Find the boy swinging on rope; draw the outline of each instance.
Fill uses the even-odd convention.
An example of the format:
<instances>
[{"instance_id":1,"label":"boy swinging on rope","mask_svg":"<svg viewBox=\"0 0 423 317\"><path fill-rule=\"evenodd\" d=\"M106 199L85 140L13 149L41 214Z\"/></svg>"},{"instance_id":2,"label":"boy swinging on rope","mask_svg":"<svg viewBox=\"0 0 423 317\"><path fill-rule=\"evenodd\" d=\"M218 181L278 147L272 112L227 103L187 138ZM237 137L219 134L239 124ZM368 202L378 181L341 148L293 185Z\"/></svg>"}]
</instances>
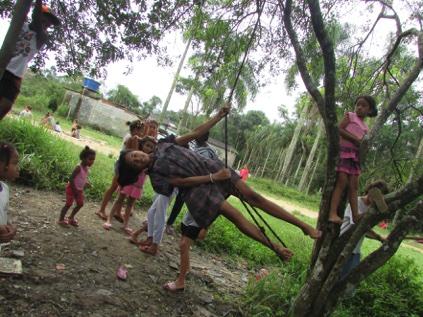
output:
<instances>
[{"instance_id":1,"label":"boy swinging on rope","mask_svg":"<svg viewBox=\"0 0 423 317\"><path fill-rule=\"evenodd\" d=\"M21 82L28 65L28 64L35 55L48 41L47 29L52 25L56 26L60 25L60 21L50 10L47 6L43 5L41 0L37 0L33 11L31 23L25 22L21 30L11 59L5 70L3 75L0 79L0 121L10 111L20 91Z\"/></svg>"},{"instance_id":2,"label":"boy swinging on rope","mask_svg":"<svg viewBox=\"0 0 423 317\"><path fill-rule=\"evenodd\" d=\"M273 250L284 260L289 260L293 254L290 250L278 244L270 242L264 235L259 228L248 221L243 214L225 200L231 195L240 196L249 204L260 209L273 216L288 222L298 227L307 235L314 239L320 238L321 232L292 215L281 207L268 200L253 190L241 180L234 170L225 168L222 162L205 158L183 146L207 132L223 118L227 115L230 109L229 105L225 105L215 116L192 131L184 135L177 137L173 135L159 141L153 152L149 155L138 149L138 142L128 142L129 150L122 152L119 158L119 175L118 182L122 187L133 182L141 170L147 169L153 188L157 193L169 196L173 191L174 187L183 187L183 200L186 204L192 217L200 229L207 229L218 216L222 215L235 224L241 232Z\"/></svg>"}]
</instances>

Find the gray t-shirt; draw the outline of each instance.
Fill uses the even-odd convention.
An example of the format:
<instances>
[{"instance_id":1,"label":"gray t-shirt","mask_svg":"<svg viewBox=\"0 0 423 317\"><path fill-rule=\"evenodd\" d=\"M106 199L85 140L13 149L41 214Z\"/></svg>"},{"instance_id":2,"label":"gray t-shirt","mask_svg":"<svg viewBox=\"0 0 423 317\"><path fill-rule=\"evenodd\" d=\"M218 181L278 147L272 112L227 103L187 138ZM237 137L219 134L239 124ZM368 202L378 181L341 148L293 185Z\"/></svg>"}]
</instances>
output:
<instances>
[{"instance_id":1,"label":"gray t-shirt","mask_svg":"<svg viewBox=\"0 0 423 317\"><path fill-rule=\"evenodd\" d=\"M199 227L199 226L189 212L189 210L185 215L182 221L182 223L186 226L188 226Z\"/></svg>"},{"instance_id":2,"label":"gray t-shirt","mask_svg":"<svg viewBox=\"0 0 423 317\"><path fill-rule=\"evenodd\" d=\"M351 208L349 204L348 204L345 211L344 215L343 222L340 229L340 236L346 232L353 225L354 225ZM369 206L365 204L363 197L358 197L358 212L360 215L363 214L368 211L369 207ZM355 254L359 254L364 239L364 235L358 242L352 253Z\"/></svg>"},{"instance_id":3,"label":"gray t-shirt","mask_svg":"<svg viewBox=\"0 0 423 317\"><path fill-rule=\"evenodd\" d=\"M3 182L0 181L1 187L2 187L2 191L0 193L0 225L6 225L8 222L8 217L7 212L9 201L9 189L7 184Z\"/></svg>"}]
</instances>

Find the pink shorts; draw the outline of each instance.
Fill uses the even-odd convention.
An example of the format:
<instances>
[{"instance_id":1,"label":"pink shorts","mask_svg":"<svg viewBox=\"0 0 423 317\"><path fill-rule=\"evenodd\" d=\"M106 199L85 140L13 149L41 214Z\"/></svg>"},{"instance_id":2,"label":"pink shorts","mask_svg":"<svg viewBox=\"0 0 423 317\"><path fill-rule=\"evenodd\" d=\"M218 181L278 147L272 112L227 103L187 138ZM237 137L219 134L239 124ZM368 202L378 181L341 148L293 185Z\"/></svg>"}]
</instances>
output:
<instances>
[{"instance_id":1,"label":"pink shorts","mask_svg":"<svg viewBox=\"0 0 423 317\"><path fill-rule=\"evenodd\" d=\"M124 187L120 190L120 191L121 194L125 194L124 195L134 199L138 199L141 197L143 190L143 189L137 186L132 185L128 185Z\"/></svg>"},{"instance_id":2,"label":"pink shorts","mask_svg":"<svg viewBox=\"0 0 423 317\"><path fill-rule=\"evenodd\" d=\"M75 195L71 188L70 183L67 183L65 193L66 191L66 204L67 206L71 206L75 200L78 206L82 206L84 203L84 198L83 191L77 191L77 195Z\"/></svg>"}]
</instances>

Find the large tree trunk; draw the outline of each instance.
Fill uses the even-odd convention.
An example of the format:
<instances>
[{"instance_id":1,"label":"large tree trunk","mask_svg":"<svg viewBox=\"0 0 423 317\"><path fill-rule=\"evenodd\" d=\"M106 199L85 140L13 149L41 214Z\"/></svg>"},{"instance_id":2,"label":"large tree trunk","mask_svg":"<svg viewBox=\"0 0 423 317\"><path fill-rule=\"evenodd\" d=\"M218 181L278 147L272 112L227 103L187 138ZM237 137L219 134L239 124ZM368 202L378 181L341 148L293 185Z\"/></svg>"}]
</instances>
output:
<instances>
[{"instance_id":1,"label":"large tree trunk","mask_svg":"<svg viewBox=\"0 0 423 317\"><path fill-rule=\"evenodd\" d=\"M304 52L292 23L293 0L286 0L283 4L281 0L279 4L284 13L283 18L284 24L295 53L297 65L305 86L315 102L323 119L328 145L326 171L326 180L320 207L318 226L324 233L323 237L316 241L313 250L310 272L306 281L292 305L290 312L290 316L322 316L331 312L341 293L336 287L339 277L340 270L361 237L372 227L385 218L392 218L396 210L402 208L423 194L423 176L419 176L418 180L407 185L401 190L385 197L389 205L389 212L384 214L372 209L363 217L357 225L339 238L339 226L327 223L331 196L336 178L335 167L338 156L339 142L339 137L335 107L335 58L334 49L325 27L318 0L310 0L306 2L310 14L312 27L321 48L324 62L324 97L320 92L317 85L313 80L308 70ZM362 142L361 150L369 148L377 133L395 109L402 98L421 72L423 65L423 33L415 29L411 29L399 34L387 55L387 65L402 39L413 36L418 38L418 56L413 67L394 93L387 97L383 108L368 136L368 140ZM388 242L363 261L361 265L347 277L347 281L351 281L355 275L359 276L358 282L364 279L386 261L395 252L407 230L412 227L412 223L422 226L422 218L421 203L413 215L413 222L409 219L400 220Z\"/></svg>"},{"instance_id":2,"label":"large tree trunk","mask_svg":"<svg viewBox=\"0 0 423 317\"><path fill-rule=\"evenodd\" d=\"M162 123L166 114L169 103L176 86L177 81L179 77L180 72L184 63L186 56L191 44L191 37L188 41L183 54L180 61L176 72L173 81L162 110L161 115L160 113L159 123Z\"/></svg>"},{"instance_id":3,"label":"large tree trunk","mask_svg":"<svg viewBox=\"0 0 423 317\"><path fill-rule=\"evenodd\" d=\"M312 173L307 185L306 192L307 196L309 194L310 188L315 176L316 171L320 161L321 157L321 155L316 156L318 157L314 165Z\"/></svg>"},{"instance_id":4,"label":"large tree trunk","mask_svg":"<svg viewBox=\"0 0 423 317\"><path fill-rule=\"evenodd\" d=\"M3 76L4 70L9 63L11 59L15 49L17 40L20 32L30 9L33 0L18 0L15 5L11 21L7 32L0 50L0 80Z\"/></svg>"},{"instance_id":5,"label":"large tree trunk","mask_svg":"<svg viewBox=\"0 0 423 317\"><path fill-rule=\"evenodd\" d=\"M305 152L303 151L300 159L296 170L293 177L294 183L295 181L296 180L300 169L302 165L303 160L305 155Z\"/></svg>"},{"instance_id":6,"label":"large tree trunk","mask_svg":"<svg viewBox=\"0 0 423 317\"><path fill-rule=\"evenodd\" d=\"M306 180L311 178L310 177L310 170L312 166L318 146L320 139L322 133L323 127L321 120L319 120L318 123L317 127L318 131L308 158L304 169L302 175L301 179L298 186L298 190L302 191L305 189L306 185Z\"/></svg>"},{"instance_id":7,"label":"large tree trunk","mask_svg":"<svg viewBox=\"0 0 423 317\"><path fill-rule=\"evenodd\" d=\"M268 161L272 151L270 148L269 151L263 166L260 177L263 177Z\"/></svg>"},{"instance_id":8,"label":"large tree trunk","mask_svg":"<svg viewBox=\"0 0 423 317\"><path fill-rule=\"evenodd\" d=\"M300 114L298 122L295 128L293 136L287 150L284 162L283 163L280 179L280 181L282 181L289 176L288 171L290 169L292 161L299 139L299 137L309 110L310 109L307 105Z\"/></svg>"}]
</instances>

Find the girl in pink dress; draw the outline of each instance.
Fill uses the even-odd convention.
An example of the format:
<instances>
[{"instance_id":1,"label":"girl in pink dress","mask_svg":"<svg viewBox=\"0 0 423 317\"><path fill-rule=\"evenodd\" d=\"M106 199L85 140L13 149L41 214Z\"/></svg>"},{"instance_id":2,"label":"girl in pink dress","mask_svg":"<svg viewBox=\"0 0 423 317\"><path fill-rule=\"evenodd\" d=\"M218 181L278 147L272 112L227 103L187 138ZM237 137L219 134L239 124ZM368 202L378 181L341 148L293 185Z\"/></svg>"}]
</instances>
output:
<instances>
[{"instance_id":1,"label":"girl in pink dress","mask_svg":"<svg viewBox=\"0 0 423 317\"><path fill-rule=\"evenodd\" d=\"M373 117L377 116L376 101L370 96L359 96L355 102L355 112L347 112L339 125L340 143L339 161L336 168L337 174L337 179L335 188L332 194L329 217L329 221L341 224L343 219L336 213L343 193L346 188L348 189L348 198L352 211L353 221L357 222L359 218L358 209L358 180L361 173L359 155L359 148L362 141L369 129L363 120L367 117Z\"/></svg>"},{"instance_id":2,"label":"girl in pink dress","mask_svg":"<svg viewBox=\"0 0 423 317\"><path fill-rule=\"evenodd\" d=\"M60 213L58 224L62 226L66 226L71 225L76 227L79 225L77 219L75 219L75 216L82 207L84 203L84 198L83 191L86 186L89 185L88 178L89 169L93 164L95 160L96 156L96 152L92 149L85 145L85 148L81 151L80 156L81 163L76 166L66 186L66 202ZM75 200L76 205L68 218L65 218L66 214L72 205Z\"/></svg>"}]
</instances>

